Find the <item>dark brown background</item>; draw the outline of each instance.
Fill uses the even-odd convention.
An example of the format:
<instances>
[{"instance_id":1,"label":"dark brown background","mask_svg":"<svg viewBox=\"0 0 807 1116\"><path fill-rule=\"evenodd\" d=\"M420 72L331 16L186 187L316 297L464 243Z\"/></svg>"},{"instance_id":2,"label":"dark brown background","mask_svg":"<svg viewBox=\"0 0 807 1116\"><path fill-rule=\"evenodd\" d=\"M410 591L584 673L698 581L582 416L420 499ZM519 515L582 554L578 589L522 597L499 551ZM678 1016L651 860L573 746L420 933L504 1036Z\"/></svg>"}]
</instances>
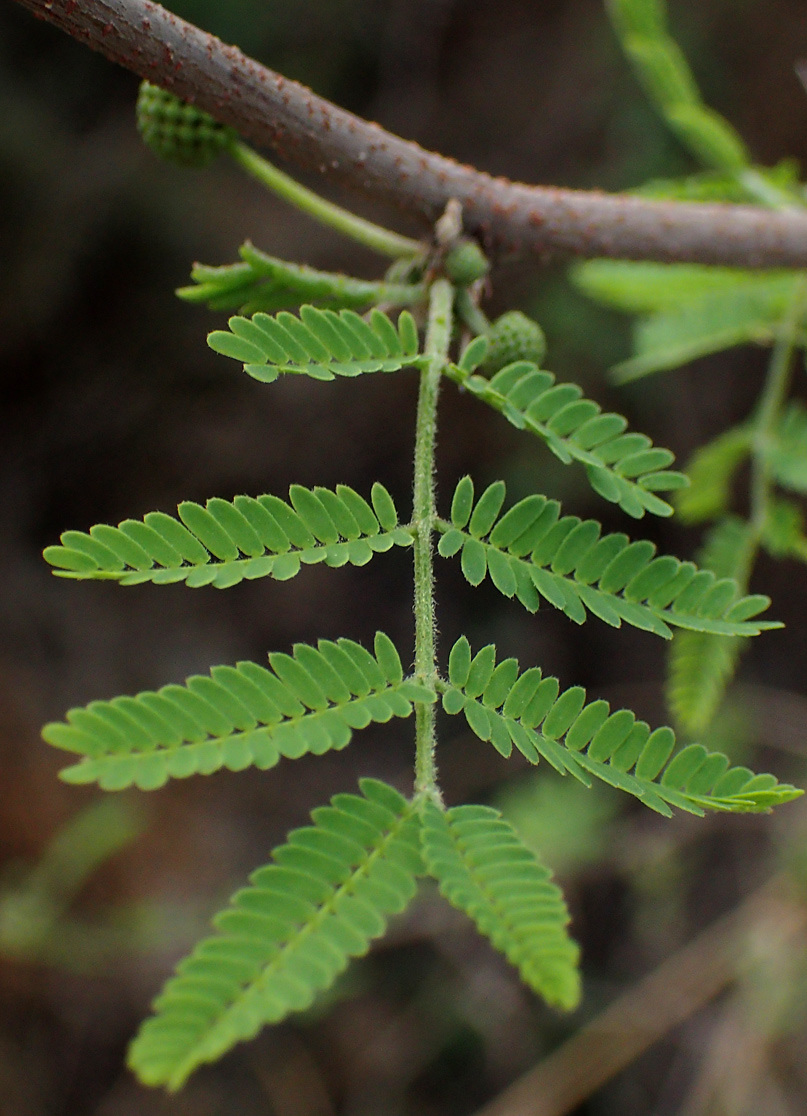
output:
<instances>
[{"instance_id":1,"label":"dark brown background","mask_svg":"<svg viewBox=\"0 0 807 1116\"><path fill-rule=\"evenodd\" d=\"M137 81L3 0L0 6L0 759L0 857L8 890L61 825L96 796L56 782L62 759L39 741L38 727L72 705L183 679L191 673L323 636L368 639L380 627L410 649L409 555L395 552L360 570L307 569L291 583L246 583L229 591L83 584L52 579L39 553L64 530L175 507L178 500L286 490L289 484L386 483L406 515L416 383L412 374L325 385L290 380L263 388L206 348L204 337L221 319L173 299L193 260L228 263L245 237L278 256L372 277L377 260L276 202L226 163L199 174L162 165L141 145L132 123ZM471 928L426 890L423 899L338 990L330 1015L315 1013L277 1028L200 1074L174 1099L141 1089L121 1067L125 1044L169 968L231 891L314 806L369 773L408 787L412 726L399 722L358 735L348 751L262 773L225 774L122 799L141 814L146 832L85 885L70 916L99 932L85 941L81 974L36 957L0 957L0 1114L11 1116L235 1116L467 1116L773 870L777 855L800 851L797 806L769 818L663 821L598 791L569 800L572 822L595 835L582 853L551 841L583 948L587 998L571 1020L544 1011ZM597 0L388 0L187 1L170 7L347 107L445 154L524 181L617 189L693 168L638 93ZM606 367L629 352L628 325L576 296L561 271L514 265L495 273L490 313L518 304L541 319L550 341L548 364L681 455L748 411L761 382L765 356L744 349L616 394L605 382ZM739 127L760 163L807 155L807 96L792 72L795 59L807 56L804 0L707 0L672 4L672 22L709 100ZM465 630L475 645L486 642L661 721L664 649L650 636L589 623L581 630L547 610L532 618L485 586L472 593L454 568L440 564L441 646ZM756 765L803 782L805 707L794 695L804 691L806 576L802 566L761 562L755 587L770 592L789 630L762 638L744 661L743 680L756 685L757 707L742 714L736 736ZM440 459L442 502L467 470L482 484L503 475L514 498L539 488L621 530L625 522L546 452L447 386L441 408ZM692 1091L721 1006L698 1014L578 1110L588 1116L696 1116ZM526 775L449 723L441 756L448 800L497 801ZM800 996L794 992L794 1027L771 1043L783 1108L771 1108L770 1089L747 1110L757 1116L802 1112L805 1094ZM154 927L102 937L134 904L157 904ZM652 538L683 556L698 540L674 525L649 523ZM395 214L361 211L408 229Z\"/></svg>"}]
</instances>

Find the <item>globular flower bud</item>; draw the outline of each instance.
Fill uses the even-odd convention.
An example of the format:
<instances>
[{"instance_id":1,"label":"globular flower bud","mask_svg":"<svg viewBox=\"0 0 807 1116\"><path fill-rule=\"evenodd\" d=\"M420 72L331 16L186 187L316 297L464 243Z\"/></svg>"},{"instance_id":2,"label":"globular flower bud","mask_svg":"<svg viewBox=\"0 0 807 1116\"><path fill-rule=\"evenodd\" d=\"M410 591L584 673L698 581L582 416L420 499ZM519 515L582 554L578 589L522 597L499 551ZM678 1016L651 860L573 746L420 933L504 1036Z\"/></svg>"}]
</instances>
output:
<instances>
[{"instance_id":1,"label":"globular flower bud","mask_svg":"<svg viewBox=\"0 0 807 1116\"><path fill-rule=\"evenodd\" d=\"M468 286L486 275L489 269L488 261L478 244L474 240L466 239L460 241L450 249L445 259L444 266L446 276L453 282L460 286Z\"/></svg>"},{"instance_id":2,"label":"globular flower bud","mask_svg":"<svg viewBox=\"0 0 807 1116\"><path fill-rule=\"evenodd\" d=\"M223 151L230 146L235 136L233 130L219 123L207 113L188 103L182 101L173 94L144 80L140 87L136 108L137 127L144 141L156 154L173 163L188 167L200 168L208 165Z\"/></svg>"},{"instance_id":3,"label":"globular flower bud","mask_svg":"<svg viewBox=\"0 0 807 1116\"><path fill-rule=\"evenodd\" d=\"M486 372L493 374L512 362L519 360L528 360L540 365L545 357L546 349L545 335L539 324L519 311L511 311L504 314L495 321L487 335L489 347L483 367Z\"/></svg>"}]
</instances>

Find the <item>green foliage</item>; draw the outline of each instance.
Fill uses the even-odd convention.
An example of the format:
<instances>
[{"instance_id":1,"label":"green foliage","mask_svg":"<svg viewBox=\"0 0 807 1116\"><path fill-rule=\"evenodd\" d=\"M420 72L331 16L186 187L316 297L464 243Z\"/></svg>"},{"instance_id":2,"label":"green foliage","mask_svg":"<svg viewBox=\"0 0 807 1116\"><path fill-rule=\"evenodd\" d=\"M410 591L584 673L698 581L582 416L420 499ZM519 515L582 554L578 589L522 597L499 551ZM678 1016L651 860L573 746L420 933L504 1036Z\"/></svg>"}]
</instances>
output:
<instances>
[{"instance_id":1,"label":"green foliage","mask_svg":"<svg viewBox=\"0 0 807 1116\"><path fill-rule=\"evenodd\" d=\"M785 273L599 260L577 267L575 281L590 296L640 318L636 355L616 372L627 380L747 341L775 345L771 370L756 416L696 452L686 476L669 469L674 455L544 369L545 341L540 325L514 310L491 325L479 307L488 261L448 209L430 247L364 221L301 187L191 107L145 84L139 102L141 131L159 152L195 165L228 146L240 165L288 201L396 262L381 281L366 281L280 261L245 243L239 264L195 267L181 298L219 310L242 310L207 338L212 350L237 361L261 384L291 373L322 381L414 367L422 373L416 426L413 519L403 526L388 490L375 483L369 503L352 489L290 486L288 502L271 495L181 503L176 512L67 532L44 553L59 577L223 587L264 576L286 581L308 564L361 565L395 545L414 549L415 671L407 676L392 640L377 632L373 654L347 638L270 654L267 667L241 661L163 688L76 708L42 731L46 741L78 757L61 775L68 782L151 789L194 774L273 768L279 761L346 747L356 729L415 713L415 788L411 802L381 782L360 780L361 795L337 795L281 846L215 920L216 932L179 965L130 1050L130 1064L144 1083L178 1088L195 1068L311 1003L411 900L419 874L432 873L446 899L465 912L548 1003L569 1010L580 999L578 948L567 934L568 910L548 871L495 810L472 804L443 809L434 756L436 700L506 758L516 751L590 788L595 778L661 813L764 812L802 792L695 743L676 750L676 735L571 687L484 646L474 655L464 635L451 648L446 679L437 668L432 536L442 557L459 556L463 575L474 586L489 576L497 589L535 613L543 598L579 624L591 613L614 627L627 623L672 641L670 699L678 724L691 733L709 726L747 637L781 625L758 619L770 600L745 593L756 551L807 559L807 538L800 506L773 494L772 486L807 493L807 410L795 404L783 412L790 355L805 342L804 278ZM717 519L700 568L573 515L562 515L559 502L537 492L504 511L505 484L491 483L477 499L470 476L456 485L449 521L436 517L433 475L438 380L443 376L543 441L563 463L582 463L592 489L635 519L674 510L658 493L671 491L689 523ZM754 169L732 127L704 105L683 55L668 34L663 0L608 0L610 15L640 78L675 134L712 170L704 176L646 187L653 196L751 198L780 206L803 198L791 167ZM748 521L729 516L733 481L746 457L752 465L752 508ZM424 347L418 333L428 301Z\"/></svg>"},{"instance_id":2,"label":"green foliage","mask_svg":"<svg viewBox=\"0 0 807 1116\"><path fill-rule=\"evenodd\" d=\"M253 1037L264 1024L278 1022L292 1012L307 1009L317 993L329 987L351 959L366 953L370 940L383 934L388 916L404 910L415 892L415 876L422 871L417 814L391 786L365 778L360 783L362 795L336 794L328 807L312 812L314 825L290 832L287 844L274 851L272 862L251 875L251 886L236 893L229 907L214 918L218 934L202 941L182 963L154 1004L155 1016L147 1021L131 1048L129 1062L144 1083L177 1089L199 1064L215 1060L236 1043Z\"/></svg>"},{"instance_id":3,"label":"green foliage","mask_svg":"<svg viewBox=\"0 0 807 1116\"><path fill-rule=\"evenodd\" d=\"M140 84L136 109L137 126L146 145L163 159L186 167L199 168L207 166L231 146L235 138L235 133L195 106L184 102L168 91L145 81Z\"/></svg>"},{"instance_id":4,"label":"green foliage","mask_svg":"<svg viewBox=\"0 0 807 1116\"><path fill-rule=\"evenodd\" d=\"M245 372L262 383L271 383L282 373L304 374L318 380L333 380L336 376L353 377L370 372L391 372L406 367L423 367L425 358L418 355L418 338L415 323L408 311L403 311L399 317L397 330L389 318L378 309L373 309L368 322L353 310L336 311L305 305L300 308L299 317L284 310L273 317L259 312L248 318L237 316L229 319L229 331L213 331L207 341L214 351L243 363Z\"/></svg>"},{"instance_id":5,"label":"green foliage","mask_svg":"<svg viewBox=\"0 0 807 1116\"><path fill-rule=\"evenodd\" d=\"M672 131L700 162L719 171L734 172L741 171L749 165L749 155L741 138L729 123L703 103L697 85L680 48L667 31L665 6L658 0L608 0L606 5L623 48L644 88Z\"/></svg>"},{"instance_id":6,"label":"green foliage","mask_svg":"<svg viewBox=\"0 0 807 1116\"><path fill-rule=\"evenodd\" d=\"M770 444L763 447L763 452L776 482L784 488L802 495L807 494L807 409L803 404L794 401L784 411Z\"/></svg>"},{"instance_id":7,"label":"green foliage","mask_svg":"<svg viewBox=\"0 0 807 1116\"><path fill-rule=\"evenodd\" d=\"M123 585L184 582L191 587L210 585L220 589L265 576L284 581L296 576L302 566L324 562L327 566L364 565L377 553L412 544L411 531L399 525L393 499L381 484L372 486L372 506L348 486L337 486L335 491L291 485L288 503L273 495L237 496L232 502L214 497L203 506L187 501L178 507L178 519L161 512L148 513L142 521L127 520L117 526L95 525L89 532L67 531L61 535L61 545L48 547L43 554L59 577L114 580Z\"/></svg>"},{"instance_id":8,"label":"green foliage","mask_svg":"<svg viewBox=\"0 0 807 1116\"><path fill-rule=\"evenodd\" d=\"M671 645L667 694L668 704L677 724L687 733L696 736L705 732L717 712L746 641L718 635L684 631L676 634ZM718 578L730 577L744 582L753 557L754 541L751 525L735 516L729 516L722 519L710 530L700 557L702 564Z\"/></svg>"},{"instance_id":9,"label":"green foliage","mask_svg":"<svg viewBox=\"0 0 807 1116\"><path fill-rule=\"evenodd\" d=\"M523 981L550 1004L569 1010L576 1006L581 995L578 965L579 949L565 931L570 917L559 888L551 880L551 875L497 811L483 806L459 806L444 812L427 803L422 812L424 858L429 871L438 881L442 894L456 907L470 915L480 932L517 967Z\"/></svg>"},{"instance_id":10,"label":"green foliage","mask_svg":"<svg viewBox=\"0 0 807 1116\"><path fill-rule=\"evenodd\" d=\"M695 452L687 467L687 474L691 485L676 495L676 509L684 522L694 524L714 519L726 513L731 505L731 485L736 471L752 451L753 432L748 426L729 429Z\"/></svg>"},{"instance_id":11,"label":"green foliage","mask_svg":"<svg viewBox=\"0 0 807 1116\"><path fill-rule=\"evenodd\" d=\"M380 303L406 306L425 301L426 293L423 283L402 283L360 280L346 275L321 271L304 265L289 263L262 252L247 241L240 249L241 262L222 266L194 265L191 275L194 285L181 288L176 292L184 301L204 305L215 311L236 311L249 317L259 311L268 313L297 308L306 303L329 309L364 309Z\"/></svg>"},{"instance_id":12,"label":"green foliage","mask_svg":"<svg viewBox=\"0 0 807 1116\"><path fill-rule=\"evenodd\" d=\"M799 796L802 792L788 784L780 784L772 774L755 775L746 767L732 767L725 755L709 751L695 743L674 754L675 736L671 728L650 729L646 722L637 720L629 710L610 711L610 705L602 699L587 703L585 690L577 685L561 692L557 678L544 676L537 666L520 673L516 659L505 659L497 665L494 645L487 645L473 656L466 637L461 637L450 651L448 685L441 685L443 709L452 716L462 712L469 727L481 740L489 741L506 758L514 746L533 764L544 758L559 774L571 774L585 784L591 775L634 796L656 812L669 816L673 807L701 816L707 810L760 812Z\"/></svg>"},{"instance_id":13,"label":"green foliage","mask_svg":"<svg viewBox=\"0 0 807 1116\"><path fill-rule=\"evenodd\" d=\"M460 554L463 574L472 585L479 585L488 574L499 592L519 600L529 611L537 611L541 597L580 624L586 620L586 608L611 626L619 627L622 621L670 639L670 626L731 636L756 634L778 624L752 619L771 602L764 595L740 596L736 582L670 556L656 556L656 547L648 541L631 542L624 533L602 535L598 521L560 515L560 504L541 495L528 496L499 517L506 491L502 481L488 487L473 506L473 484L468 476L458 483L453 502L451 522L440 520L436 525L441 534L438 550L444 558Z\"/></svg>"},{"instance_id":14,"label":"green foliage","mask_svg":"<svg viewBox=\"0 0 807 1116\"><path fill-rule=\"evenodd\" d=\"M647 511L664 516L672 515L672 507L655 492L679 489L687 483L683 474L666 469L674 459L671 451L653 446L650 438L640 433L625 433L628 421L615 413L604 413L596 402L582 398L582 391L575 383L556 384L554 374L539 369L533 362L518 361L502 369L489 380L473 372L469 359L446 367L446 375L472 394L498 411L513 425L540 437L564 464L576 461L584 464L591 487L605 499L616 503L633 518L642 518Z\"/></svg>"},{"instance_id":15,"label":"green foliage","mask_svg":"<svg viewBox=\"0 0 807 1116\"><path fill-rule=\"evenodd\" d=\"M690 265L667 265L598 260L579 265L573 272L574 281L588 296L624 312L643 314L634 331L636 355L613 368L614 380L624 383L658 371L674 368L697 358L747 343L771 344L776 337L784 315L801 281L796 273L758 272Z\"/></svg>"},{"instance_id":16,"label":"green foliage","mask_svg":"<svg viewBox=\"0 0 807 1116\"><path fill-rule=\"evenodd\" d=\"M375 657L351 639L320 640L316 649L306 644L295 644L292 655L270 653L268 669L250 662L212 668L210 675L189 677L184 686L174 685L69 710L65 722L46 724L42 735L48 743L82 756L81 762L62 770L61 777L67 782L80 784L96 782L105 790L118 790L133 785L147 791L161 787L170 779L211 773L224 767L235 772L253 766L265 771L276 765L281 757L292 759L346 747L355 729L411 715L413 702L430 703L436 699L430 690L404 676L398 654L388 637L378 632L375 641Z\"/></svg>"}]
</instances>

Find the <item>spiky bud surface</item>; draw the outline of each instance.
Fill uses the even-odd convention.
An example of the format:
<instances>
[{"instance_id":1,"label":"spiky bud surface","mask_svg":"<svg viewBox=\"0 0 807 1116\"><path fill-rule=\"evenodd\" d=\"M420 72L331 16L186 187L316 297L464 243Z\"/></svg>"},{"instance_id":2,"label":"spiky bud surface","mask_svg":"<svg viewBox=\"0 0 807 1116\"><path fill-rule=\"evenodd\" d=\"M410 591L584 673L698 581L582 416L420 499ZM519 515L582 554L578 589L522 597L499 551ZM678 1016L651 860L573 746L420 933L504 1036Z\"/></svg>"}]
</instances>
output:
<instances>
[{"instance_id":1,"label":"spiky bud surface","mask_svg":"<svg viewBox=\"0 0 807 1116\"><path fill-rule=\"evenodd\" d=\"M487 336L489 344L488 353L483 366L488 373L494 374L507 365L518 360L529 360L540 366L546 354L546 342L544 333L539 324L519 311L510 311L499 317L493 324Z\"/></svg>"},{"instance_id":2,"label":"spiky bud surface","mask_svg":"<svg viewBox=\"0 0 807 1116\"><path fill-rule=\"evenodd\" d=\"M145 143L159 156L171 162L187 167L199 168L207 166L232 143L235 133L195 106L182 101L173 94L144 80L140 87L136 108L137 127Z\"/></svg>"}]
</instances>

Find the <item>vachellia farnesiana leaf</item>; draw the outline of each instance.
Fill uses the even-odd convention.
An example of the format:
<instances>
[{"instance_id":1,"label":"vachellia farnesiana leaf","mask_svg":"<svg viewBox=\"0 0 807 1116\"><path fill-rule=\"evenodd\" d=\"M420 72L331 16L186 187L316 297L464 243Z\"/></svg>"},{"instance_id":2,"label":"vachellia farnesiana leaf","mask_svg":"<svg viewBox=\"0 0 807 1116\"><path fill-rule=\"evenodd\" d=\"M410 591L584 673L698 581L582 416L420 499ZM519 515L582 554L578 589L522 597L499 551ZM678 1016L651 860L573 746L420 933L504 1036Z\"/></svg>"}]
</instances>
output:
<instances>
[{"instance_id":1,"label":"vachellia farnesiana leaf","mask_svg":"<svg viewBox=\"0 0 807 1116\"><path fill-rule=\"evenodd\" d=\"M215 311L237 311L243 315L294 309L305 303L331 309L362 309L382 303L405 306L424 301L426 296L423 284L360 280L346 275L321 271L304 265L293 264L268 255L247 242L240 248L241 262L222 266L194 265L191 275L194 285L181 288L176 292L184 301L206 305Z\"/></svg>"},{"instance_id":2,"label":"vachellia farnesiana leaf","mask_svg":"<svg viewBox=\"0 0 807 1116\"><path fill-rule=\"evenodd\" d=\"M303 374L319 380L330 381L338 376L353 377L366 373L395 371L405 367L423 368L427 358L418 354L419 338L414 320L408 310L400 313L397 328L387 316L377 309L372 310L367 321L353 310L336 311L303 305L298 315L283 311L273 316L258 312L250 318L238 316L229 319L229 331L213 331L207 341L214 351L243 363L245 371L260 382L271 383L281 374Z\"/></svg>"},{"instance_id":3,"label":"vachellia farnesiana leaf","mask_svg":"<svg viewBox=\"0 0 807 1116\"><path fill-rule=\"evenodd\" d=\"M317 647L295 644L293 655L270 653L268 669L251 662L213 668L208 675L191 676L185 683L108 701L97 701L69 711L65 722L47 724L42 732L46 742L81 756L80 762L62 771L61 778L70 783L98 782L104 790L117 790L133 785L145 790L158 788L171 779L211 773L222 768L237 771L253 766L266 771L282 757L293 759L347 746L354 731L374 722L388 722L393 716L409 717L414 702L433 703L436 695L404 676L397 651L387 636L378 632L375 641L375 656L350 639L320 640Z\"/></svg>"},{"instance_id":4,"label":"vachellia farnesiana leaf","mask_svg":"<svg viewBox=\"0 0 807 1116\"><path fill-rule=\"evenodd\" d=\"M602 535L599 522L561 515L559 502L537 495L527 497L500 516L505 497L505 482L492 483L474 503L474 485L468 476L458 483L452 503L451 521L438 520L439 553L444 557L460 554L463 574L472 585L479 585L488 575L502 594L517 598L529 611L536 611L542 597L578 623L586 621L586 609L616 628L624 622L670 639L669 625L730 636L753 635L781 624L754 619L771 602L764 595L740 596L736 582L670 556L655 556L656 546L645 539L632 543L624 533Z\"/></svg>"},{"instance_id":5,"label":"vachellia farnesiana leaf","mask_svg":"<svg viewBox=\"0 0 807 1116\"><path fill-rule=\"evenodd\" d=\"M61 534L61 545L48 547L43 554L59 577L114 580L123 585L184 582L192 588L207 585L222 588L265 576L284 581L296 575L302 566L322 562L333 567L367 564L376 553L412 544L412 532L400 525L392 496L377 482L371 492L372 507L351 488L339 485L335 491L291 485L288 503L273 495L237 496L232 502L214 497L204 506L188 501L178 506L178 519L161 512L148 513L142 521L127 520L117 526L96 525L88 532L68 531Z\"/></svg>"},{"instance_id":6,"label":"vachellia farnesiana leaf","mask_svg":"<svg viewBox=\"0 0 807 1116\"><path fill-rule=\"evenodd\" d=\"M699 735L707 730L723 699L726 688L734 674L739 657L747 645L745 639L688 631L675 633L670 649L667 695L668 704L678 726L690 735ZM745 578L750 567L754 547L753 532L749 523L735 516L726 516L711 528L699 557L702 564L718 577Z\"/></svg>"},{"instance_id":7,"label":"vachellia farnesiana leaf","mask_svg":"<svg viewBox=\"0 0 807 1116\"><path fill-rule=\"evenodd\" d=\"M415 877L423 871L416 810L391 788L373 779L360 781L361 795L338 794L329 806L312 811L313 825L290 832L287 843L274 851L271 863L252 874L250 886L236 893L229 907L214 918L217 934L200 942L154 1002L155 1015L145 1023L130 1050L129 1063L144 1083L179 1088L196 1066L215 1060L236 1043L253 1037L265 1023L278 1023L290 1013L308 1008L318 993L331 985L351 958L365 954L371 940L383 934L388 916L403 911L415 893Z\"/></svg>"},{"instance_id":8,"label":"vachellia farnesiana leaf","mask_svg":"<svg viewBox=\"0 0 807 1116\"><path fill-rule=\"evenodd\" d=\"M577 286L591 298L625 312L642 314L634 330L635 356L612 369L617 382L627 382L653 372L674 368L694 359L746 343L772 344L801 279L793 272L758 272L680 264L654 264L604 260L596 260L577 266L572 273Z\"/></svg>"},{"instance_id":9,"label":"vachellia farnesiana leaf","mask_svg":"<svg viewBox=\"0 0 807 1116\"><path fill-rule=\"evenodd\" d=\"M429 872L437 879L442 894L455 906L470 916L480 931L517 967L522 980L550 1004L569 1010L580 1001L579 948L567 933L569 914L559 888L551 880L551 874L524 845L510 825L495 810L482 806L459 806L444 812L429 803L422 810L423 855Z\"/></svg>"},{"instance_id":10,"label":"vachellia farnesiana leaf","mask_svg":"<svg viewBox=\"0 0 807 1116\"><path fill-rule=\"evenodd\" d=\"M630 190L630 194L663 200L671 200L697 202L760 203L760 190L769 190L774 197L791 196L794 202L804 199L799 180L799 166L796 160L784 159L772 167L755 166L739 174L720 171L709 171L672 179L654 179Z\"/></svg>"},{"instance_id":11,"label":"vachellia farnesiana leaf","mask_svg":"<svg viewBox=\"0 0 807 1116\"><path fill-rule=\"evenodd\" d=\"M772 439L762 451L777 483L787 489L800 494L807 494L807 410L802 403L794 401L786 409Z\"/></svg>"},{"instance_id":12,"label":"vachellia farnesiana leaf","mask_svg":"<svg viewBox=\"0 0 807 1116\"><path fill-rule=\"evenodd\" d=\"M666 469L675 457L669 450L655 447L647 436L639 433L625 433L628 421L615 413L602 413L598 403L582 398L582 390L573 383L556 383L553 374L528 361L517 361L501 369L490 379L474 373L474 367L484 359L485 349L473 342L459 364L446 367L446 375L472 394L498 411L515 426L539 436L563 463L576 461L585 465L589 483L604 498L619 505L629 515L640 519L647 511L664 516L672 514L672 507L655 492L678 489L687 483L683 475Z\"/></svg>"},{"instance_id":13,"label":"vachellia farnesiana leaf","mask_svg":"<svg viewBox=\"0 0 807 1116\"><path fill-rule=\"evenodd\" d=\"M739 173L749 166L748 152L739 134L726 120L703 103L696 82L680 49L667 30L666 10L661 0L607 0L606 6L624 50L647 93L679 140L704 164L717 170Z\"/></svg>"},{"instance_id":14,"label":"vachellia farnesiana leaf","mask_svg":"<svg viewBox=\"0 0 807 1116\"><path fill-rule=\"evenodd\" d=\"M695 451L687 466L686 472L691 486L680 491L675 498L676 510L685 523L692 524L708 521L722 516L728 512L731 504L731 487L734 476L738 469L751 453L753 441L753 431L749 426L742 426L726 431L707 444Z\"/></svg>"},{"instance_id":15,"label":"vachellia farnesiana leaf","mask_svg":"<svg viewBox=\"0 0 807 1116\"><path fill-rule=\"evenodd\" d=\"M674 755L675 735L669 727L653 730L624 708L613 713L605 700L587 702L585 690L577 685L561 692L557 678L544 676L537 666L520 673L517 660L509 658L497 663L495 646L487 645L473 656L466 637L459 638L449 657L449 685L441 684L443 707L449 715L463 713L470 729L482 740L490 741L502 755L509 756L514 745L533 764L543 758L561 774L569 773L588 785L591 775L632 795L657 812L670 816L672 806L701 816L708 809L736 812L763 811L801 795L802 791L767 774L755 775L745 767L731 767L727 756L709 752L699 744L691 744Z\"/></svg>"}]
</instances>

